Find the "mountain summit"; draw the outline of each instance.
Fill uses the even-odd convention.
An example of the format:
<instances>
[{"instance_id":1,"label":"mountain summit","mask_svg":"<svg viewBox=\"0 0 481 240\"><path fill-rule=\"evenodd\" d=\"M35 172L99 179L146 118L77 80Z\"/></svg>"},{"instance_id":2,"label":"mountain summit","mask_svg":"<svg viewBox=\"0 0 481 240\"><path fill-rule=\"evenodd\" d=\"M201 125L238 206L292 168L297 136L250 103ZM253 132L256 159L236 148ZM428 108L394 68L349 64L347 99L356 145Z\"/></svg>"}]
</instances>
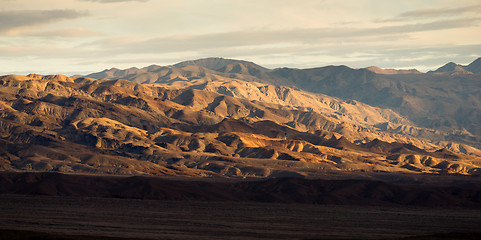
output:
<instances>
[{"instance_id":1,"label":"mountain summit","mask_svg":"<svg viewBox=\"0 0 481 240\"><path fill-rule=\"evenodd\" d=\"M422 72L420 72L416 69L386 69L380 68L376 66L371 66L366 68L367 70L380 74L419 74Z\"/></svg>"},{"instance_id":2,"label":"mountain summit","mask_svg":"<svg viewBox=\"0 0 481 240\"><path fill-rule=\"evenodd\" d=\"M172 65L175 67L181 68L187 66L200 66L209 69L218 71L219 70L233 64L248 66L252 68L258 68L263 70L267 70L267 69L256 64L248 61L239 60L231 59L217 58L211 57L213 58L206 58L194 60L185 61Z\"/></svg>"},{"instance_id":3,"label":"mountain summit","mask_svg":"<svg viewBox=\"0 0 481 240\"><path fill-rule=\"evenodd\" d=\"M477 59L471 63L466 67L466 71L467 70L474 73L481 73L481 57Z\"/></svg>"},{"instance_id":4,"label":"mountain summit","mask_svg":"<svg viewBox=\"0 0 481 240\"><path fill-rule=\"evenodd\" d=\"M481 73L481 57L480 57L468 65L463 65L457 64L453 62L450 62L437 69L434 71L430 71L427 73L448 73L452 74L455 73L460 74L464 74Z\"/></svg>"}]
</instances>

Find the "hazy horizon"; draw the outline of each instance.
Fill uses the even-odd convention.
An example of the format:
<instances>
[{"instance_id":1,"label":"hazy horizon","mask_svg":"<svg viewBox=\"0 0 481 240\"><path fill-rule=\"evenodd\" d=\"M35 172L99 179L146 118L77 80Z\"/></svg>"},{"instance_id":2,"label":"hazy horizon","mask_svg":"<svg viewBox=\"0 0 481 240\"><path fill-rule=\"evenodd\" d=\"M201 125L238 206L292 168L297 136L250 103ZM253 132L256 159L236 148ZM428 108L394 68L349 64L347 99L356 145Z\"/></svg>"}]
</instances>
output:
<instances>
[{"instance_id":1,"label":"hazy horizon","mask_svg":"<svg viewBox=\"0 0 481 240\"><path fill-rule=\"evenodd\" d=\"M131 68L137 68L139 69L153 65L162 66L171 66L181 62L186 61L204 59L203 57L198 59L186 59L182 61L175 62L164 64L158 64L154 63L146 65L134 65L122 67L114 66L107 67L102 69L93 69L90 71L85 71L81 72L77 71L69 72L57 72L45 70L46 71L32 71L8 72L0 72L0 75L25 75L32 74L53 75L60 74L68 76L88 75L89 74L111 69L116 68L121 70ZM316 66L312 66L304 67L284 65L269 67L265 65L259 64L260 66L265 67L269 69L284 68L282 67L293 68L304 69L320 67L333 66L341 66L343 65L355 69L365 68L372 67L380 67L377 65L372 65L360 67L355 67L349 66L345 64L331 64ZM385 69L408 70L415 69L423 73L425 73L429 71L433 71L450 62L447 62L439 66L431 69L406 68L398 68L384 67L381 69ZM460 63L456 62L456 64L463 65L467 65L480 57L476 57L473 59L465 63ZM238 60L252 62L247 59L232 59L234 60ZM222 58L224 57L206 57L209 58ZM252 63L258 64L256 61ZM225 59L230 59L232 58L223 58Z\"/></svg>"},{"instance_id":2,"label":"hazy horizon","mask_svg":"<svg viewBox=\"0 0 481 240\"><path fill-rule=\"evenodd\" d=\"M210 57L219 57L251 61L268 68L286 67L305 68L333 65L344 65L354 68L377 66L382 68L409 69L415 68L423 72L435 69L449 62L465 65L476 59L481 51L481 44L478 36L481 31L481 4L474 0L457 1L455 5L446 0L413 1L376 1L372 0L354 1L304 1L300 2L267 0L242 2L213 0L208 2L198 0L164 1L142 0L68 0L64 1L46 0L0 0L0 74L85 74L115 67L119 69L152 65L170 65L182 61Z\"/></svg>"}]
</instances>

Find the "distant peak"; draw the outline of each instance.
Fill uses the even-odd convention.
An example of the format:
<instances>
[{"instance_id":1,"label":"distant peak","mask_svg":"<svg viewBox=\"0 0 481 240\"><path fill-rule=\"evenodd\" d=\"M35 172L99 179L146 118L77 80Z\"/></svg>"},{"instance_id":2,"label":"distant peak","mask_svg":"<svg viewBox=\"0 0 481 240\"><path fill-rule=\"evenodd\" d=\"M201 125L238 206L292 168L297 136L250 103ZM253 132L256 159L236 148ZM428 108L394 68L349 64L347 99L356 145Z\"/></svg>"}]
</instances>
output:
<instances>
[{"instance_id":1,"label":"distant peak","mask_svg":"<svg viewBox=\"0 0 481 240\"><path fill-rule=\"evenodd\" d=\"M466 69L467 70L473 73L481 73L481 57L479 58L478 58L471 63L467 66L465 67Z\"/></svg>"},{"instance_id":2,"label":"distant peak","mask_svg":"<svg viewBox=\"0 0 481 240\"><path fill-rule=\"evenodd\" d=\"M399 69L401 70L395 69L386 69L380 68L376 66L369 66L371 67L367 67L366 69L372 72L374 72L380 74L419 74L422 72L420 72L416 69Z\"/></svg>"},{"instance_id":3,"label":"distant peak","mask_svg":"<svg viewBox=\"0 0 481 240\"><path fill-rule=\"evenodd\" d=\"M450 62L437 69L435 71L431 71L428 73L439 73L460 74L464 74L481 73L481 57L479 57L472 62L468 65L462 65L454 63L455 62Z\"/></svg>"},{"instance_id":4,"label":"distant peak","mask_svg":"<svg viewBox=\"0 0 481 240\"><path fill-rule=\"evenodd\" d=\"M439 68L434 71L429 72L432 73L451 73L456 72L460 73L463 72L467 72L462 65L457 64L453 62L450 62L446 64Z\"/></svg>"},{"instance_id":5,"label":"distant peak","mask_svg":"<svg viewBox=\"0 0 481 240\"><path fill-rule=\"evenodd\" d=\"M191 65L194 65L199 66L213 70L218 70L224 68L229 65L234 64L239 64L255 66L256 68L260 68L265 69L265 68L251 62L242 60L228 59L216 57L213 57L209 58L204 58L195 60L191 60L178 63L173 65L175 67L183 67Z\"/></svg>"},{"instance_id":6,"label":"distant peak","mask_svg":"<svg viewBox=\"0 0 481 240\"><path fill-rule=\"evenodd\" d=\"M366 69L371 70L382 70L382 68L375 66L369 66L371 67L366 67Z\"/></svg>"},{"instance_id":7,"label":"distant peak","mask_svg":"<svg viewBox=\"0 0 481 240\"><path fill-rule=\"evenodd\" d=\"M40 79L44 77L43 75L32 73L31 73L27 75L27 77L35 79Z\"/></svg>"},{"instance_id":8,"label":"distant peak","mask_svg":"<svg viewBox=\"0 0 481 240\"><path fill-rule=\"evenodd\" d=\"M453 62L450 62L446 64L437 69L436 71L440 70L443 71L453 71L457 66L461 66L460 65Z\"/></svg>"},{"instance_id":9,"label":"distant peak","mask_svg":"<svg viewBox=\"0 0 481 240\"><path fill-rule=\"evenodd\" d=\"M147 71L150 72L155 71L162 68L162 66L157 65L153 64L151 65L150 65L146 67L142 68L142 69Z\"/></svg>"},{"instance_id":10,"label":"distant peak","mask_svg":"<svg viewBox=\"0 0 481 240\"><path fill-rule=\"evenodd\" d=\"M473 61L470 65L472 64L479 63L481 64L481 57L478 57L477 59Z\"/></svg>"}]
</instances>

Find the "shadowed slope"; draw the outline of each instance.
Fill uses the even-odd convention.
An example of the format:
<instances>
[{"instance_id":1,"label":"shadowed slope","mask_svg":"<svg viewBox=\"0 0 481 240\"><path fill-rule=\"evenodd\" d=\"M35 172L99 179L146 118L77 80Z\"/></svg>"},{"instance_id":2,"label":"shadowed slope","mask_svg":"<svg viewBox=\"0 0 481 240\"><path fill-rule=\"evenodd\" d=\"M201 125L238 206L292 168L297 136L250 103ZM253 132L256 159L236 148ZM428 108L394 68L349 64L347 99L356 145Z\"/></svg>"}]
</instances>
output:
<instances>
[{"instance_id":1,"label":"shadowed slope","mask_svg":"<svg viewBox=\"0 0 481 240\"><path fill-rule=\"evenodd\" d=\"M172 200L183 201L189 200L202 201L243 201L320 204L349 205L403 205L449 207L481 207L481 185L471 183L464 186L445 186L401 185L369 180L312 180L293 178L284 178L256 181L228 182L167 180L167 179L147 177L111 177L68 175L53 173L1 173L0 178L0 193L32 194L58 196L109 197L144 199Z\"/></svg>"},{"instance_id":2,"label":"shadowed slope","mask_svg":"<svg viewBox=\"0 0 481 240\"><path fill-rule=\"evenodd\" d=\"M353 69L345 66L331 66L308 69L281 68L272 70L263 68L250 62L227 59L212 58L185 62L169 67L150 67L144 68L136 74L125 74L115 78L123 78L140 83L155 83L171 88L188 88L201 89L253 100L264 101L321 112L338 117L343 121L350 121L357 125L363 125L417 137L423 137L435 142L458 142L479 148L481 140L481 129L478 121L481 110L481 99L478 93L481 87L478 74L465 74L464 70L455 74L423 74L413 71ZM359 104L356 108L350 104L331 97L355 100L372 106ZM467 66L462 66L462 69L477 69L481 60L477 60ZM447 68L454 69L456 64L448 64ZM312 93L331 95L317 97ZM385 108L395 111L388 114ZM370 106L380 107L385 109L375 109ZM362 108L369 111L357 111Z\"/></svg>"},{"instance_id":3,"label":"shadowed slope","mask_svg":"<svg viewBox=\"0 0 481 240\"><path fill-rule=\"evenodd\" d=\"M105 80L91 81L84 78L78 79L51 78L39 76L22 78L7 76L1 78L1 126L0 167L5 170L18 171L49 171L95 173L194 176L263 177L297 176L302 177L314 177L327 172L376 171L444 174L451 173L479 175L480 158L460 154L434 154L439 147L423 140L355 125L312 111L305 111L285 106L249 100L196 89L174 90L140 84L125 80ZM395 151L366 147L359 143L366 143L378 138L386 145L400 146Z\"/></svg>"}]
</instances>

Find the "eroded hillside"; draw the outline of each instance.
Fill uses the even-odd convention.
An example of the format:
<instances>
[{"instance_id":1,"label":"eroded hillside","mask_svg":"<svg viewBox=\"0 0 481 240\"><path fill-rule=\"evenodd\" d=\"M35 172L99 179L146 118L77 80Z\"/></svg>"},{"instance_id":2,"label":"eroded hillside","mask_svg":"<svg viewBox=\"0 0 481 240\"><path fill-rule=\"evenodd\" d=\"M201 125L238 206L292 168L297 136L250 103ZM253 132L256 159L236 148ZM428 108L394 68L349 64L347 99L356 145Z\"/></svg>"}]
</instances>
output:
<instances>
[{"instance_id":1,"label":"eroded hillside","mask_svg":"<svg viewBox=\"0 0 481 240\"><path fill-rule=\"evenodd\" d=\"M380 69L373 67L361 69L354 69L344 66L330 66L308 69L295 69L289 68L267 69L253 63L244 61L218 58L208 58L179 63L172 66L151 66L139 69L133 68L123 70L111 69L88 75L94 78L125 79L138 83L156 85L173 89L201 89L237 97L289 106L310 111L316 111L354 124L426 139L448 147L457 142L467 146L465 152L470 154L469 147L481 148L481 139L479 122L481 106L479 73L473 70L475 74L471 73L442 74L434 73L426 74L411 70ZM476 69L481 61L478 59L468 66L472 69Z\"/></svg>"},{"instance_id":2,"label":"eroded hillside","mask_svg":"<svg viewBox=\"0 0 481 240\"><path fill-rule=\"evenodd\" d=\"M444 174L454 173L480 175L481 158L447 150L427 141L390 132L381 131L355 121L344 121L339 117L271 101L264 102L197 89L170 89L123 80L98 80L87 78L71 78L59 75L53 76L30 75L26 76L9 75L0 78L1 139L0 152L0 169L12 171L57 171L61 172L193 176L260 177L296 176L303 177L315 177L328 172L394 172Z\"/></svg>"}]
</instances>

